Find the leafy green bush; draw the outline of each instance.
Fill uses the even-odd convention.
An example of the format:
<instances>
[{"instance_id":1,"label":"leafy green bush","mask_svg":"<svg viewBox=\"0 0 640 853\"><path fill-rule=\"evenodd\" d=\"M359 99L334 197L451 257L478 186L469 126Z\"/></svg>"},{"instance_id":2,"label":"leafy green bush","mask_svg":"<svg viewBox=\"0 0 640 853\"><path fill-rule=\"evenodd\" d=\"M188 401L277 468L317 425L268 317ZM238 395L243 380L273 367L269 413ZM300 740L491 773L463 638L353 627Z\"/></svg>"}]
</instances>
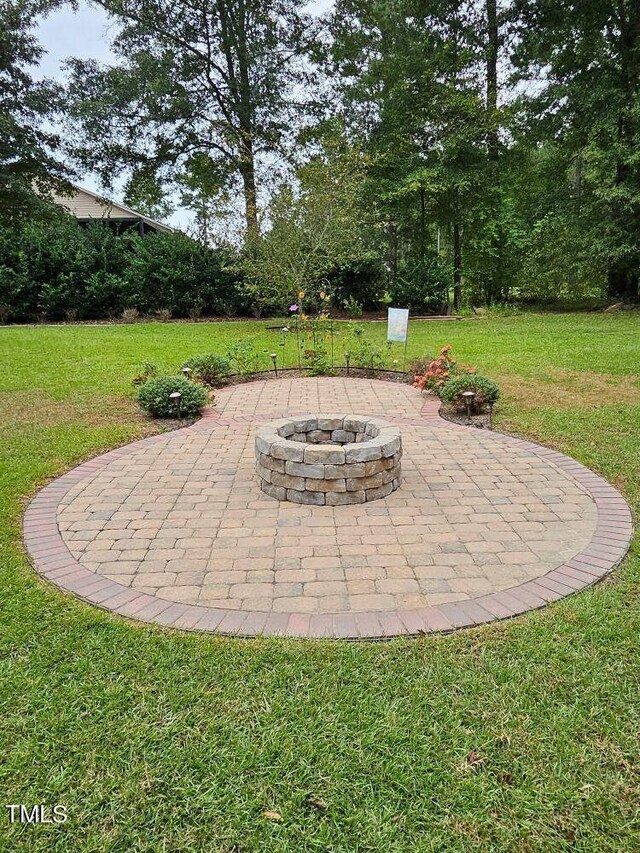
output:
<instances>
[{"instance_id":1,"label":"leafy green bush","mask_svg":"<svg viewBox=\"0 0 640 853\"><path fill-rule=\"evenodd\" d=\"M10 306L12 321L27 321L42 316L53 319L65 319L73 314L81 319L103 317L120 314L125 305L121 302L122 274L127 262L128 252L126 244L105 225L98 223L84 229L70 216L61 214L46 222L28 223L19 228L0 229L0 300Z\"/></svg>"},{"instance_id":2,"label":"leafy green bush","mask_svg":"<svg viewBox=\"0 0 640 853\"><path fill-rule=\"evenodd\" d=\"M351 296L343 301L343 306L346 312L349 317L358 318L362 317L363 312L363 308L361 304Z\"/></svg>"},{"instance_id":3,"label":"leafy green bush","mask_svg":"<svg viewBox=\"0 0 640 853\"><path fill-rule=\"evenodd\" d=\"M409 308L413 311L442 312L447 304L447 292L451 277L451 268L449 263L437 257L428 257L422 260L408 261L403 262L394 281L390 284L389 293L393 305Z\"/></svg>"},{"instance_id":4,"label":"leafy green bush","mask_svg":"<svg viewBox=\"0 0 640 853\"><path fill-rule=\"evenodd\" d=\"M221 378L229 373L230 369L230 364L229 359L215 353L208 353L193 357L185 362L184 366L192 369L192 377L210 386L215 385Z\"/></svg>"},{"instance_id":5,"label":"leafy green bush","mask_svg":"<svg viewBox=\"0 0 640 853\"><path fill-rule=\"evenodd\" d=\"M211 249L180 233L139 235L130 231L117 234L102 221L83 228L69 215L61 213L46 222L35 222L12 228L0 228L0 302L8 307L8 321L27 321L39 318L58 319L89 319L121 317L124 311L135 310L144 314L155 313L160 319L248 313L246 297L240 291L236 262L237 256L233 249Z\"/></svg>"},{"instance_id":6,"label":"leafy green bush","mask_svg":"<svg viewBox=\"0 0 640 853\"><path fill-rule=\"evenodd\" d=\"M151 234L144 237L130 236L132 254L124 276L124 297L127 304L134 306L144 313L170 311L173 316L182 317L205 314L233 314L246 312L246 301L237 288L237 275L233 269L234 258L230 250L213 250L182 234Z\"/></svg>"},{"instance_id":7,"label":"leafy green bush","mask_svg":"<svg viewBox=\"0 0 640 853\"><path fill-rule=\"evenodd\" d=\"M344 306L350 316L361 316L363 310L367 311L378 309L382 303L385 289L385 270L381 259L373 255L368 257L357 259L333 268L326 277L327 289L332 296L333 305ZM345 303L359 306L359 314L349 312Z\"/></svg>"},{"instance_id":8,"label":"leafy green bush","mask_svg":"<svg viewBox=\"0 0 640 853\"><path fill-rule=\"evenodd\" d=\"M154 417L163 418L186 418L195 416L209 400L209 396L207 392L202 386L187 379L182 376L167 376L149 379L138 390L137 398L141 406L146 412ZM179 401L174 400L169 395L178 391L181 395Z\"/></svg>"},{"instance_id":9,"label":"leafy green bush","mask_svg":"<svg viewBox=\"0 0 640 853\"><path fill-rule=\"evenodd\" d=\"M391 347L391 342L386 342L385 348L377 347L364 335L364 326L357 324L350 324L349 328L352 340L350 351L350 362L351 366L364 369L370 372L385 368L387 360Z\"/></svg>"},{"instance_id":10,"label":"leafy green bush","mask_svg":"<svg viewBox=\"0 0 640 853\"><path fill-rule=\"evenodd\" d=\"M309 367L309 374L312 376L324 376L331 375L333 372L329 356L325 348L319 346L314 348L308 348L303 350L303 357L305 365Z\"/></svg>"},{"instance_id":11,"label":"leafy green bush","mask_svg":"<svg viewBox=\"0 0 640 853\"><path fill-rule=\"evenodd\" d=\"M258 370L258 365L259 357L254 344L252 340L244 338L236 341L228 347L226 355L230 363L232 372L244 376L250 375Z\"/></svg>"},{"instance_id":12,"label":"leafy green bush","mask_svg":"<svg viewBox=\"0 0 640 853\"><path fill-rule=\"evenodd\" d=\"M486 377L476 374L469 374L451 378L447 380L440 390L440 398L454 408L456 412L463 413L467 411L465 399L462 395L466 391L474 391L475 395L471 402L471 412L475 414L483 413L500 398L500 389L496 382Z\"/></svg>"},{"instance_id":13,"label":"leafy green bush","mask_svg":"<svg viewBox=\"0 0 640 853\"><path fill-rule=\"evenodd\" d=\"M132 381L133 386L140 386L147 382L149 379L156 378L159 372L158 367L154 362L149 361L145 361L142 366L140 373L136 375Z\"/></svg>"}]
</instances>

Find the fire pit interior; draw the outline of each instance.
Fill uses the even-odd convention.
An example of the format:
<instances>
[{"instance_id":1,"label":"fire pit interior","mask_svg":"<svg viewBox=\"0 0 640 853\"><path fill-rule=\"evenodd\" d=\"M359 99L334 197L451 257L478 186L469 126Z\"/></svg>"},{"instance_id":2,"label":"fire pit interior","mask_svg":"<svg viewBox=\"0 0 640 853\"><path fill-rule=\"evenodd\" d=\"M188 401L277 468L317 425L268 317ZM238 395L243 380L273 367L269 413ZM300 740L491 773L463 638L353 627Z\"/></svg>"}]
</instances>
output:
<instances>
[{"instance_id":1,"label":"fire pit interior","mask_svg":"<svg viewBox=\"0 0 640 853\"><path fill-rule=\"evenodd\" d=\"M260 489L273 498L299 503L330 506L362 503L387 496L400 485L402 446L399 428L380 419L363 416L317 414L276 421L257 428L255 438L256 468Z\"/></svg>"}]
</instances>

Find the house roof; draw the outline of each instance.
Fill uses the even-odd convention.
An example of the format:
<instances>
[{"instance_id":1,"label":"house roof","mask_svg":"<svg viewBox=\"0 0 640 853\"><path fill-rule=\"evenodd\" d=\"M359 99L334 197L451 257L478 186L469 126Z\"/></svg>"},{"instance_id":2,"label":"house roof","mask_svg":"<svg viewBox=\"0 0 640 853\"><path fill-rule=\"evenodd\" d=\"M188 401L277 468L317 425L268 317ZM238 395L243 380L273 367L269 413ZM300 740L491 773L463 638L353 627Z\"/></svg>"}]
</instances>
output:
<instances>
[{"instance_id":1,"label":"house roof","mask_svg":"<svg viewBox=\"0 0 640 853\"><path fill-rule=\"evenodd\" d=\"M151 218L120 203L111 201L98 194L72 183L76 195L61 195L55 196L54 201L67 209L77 220L86 221L94 219L104 219L141 221L158 231L169 233L173 233L175 229L165 224Z\"/></svg>"}]
</instances>

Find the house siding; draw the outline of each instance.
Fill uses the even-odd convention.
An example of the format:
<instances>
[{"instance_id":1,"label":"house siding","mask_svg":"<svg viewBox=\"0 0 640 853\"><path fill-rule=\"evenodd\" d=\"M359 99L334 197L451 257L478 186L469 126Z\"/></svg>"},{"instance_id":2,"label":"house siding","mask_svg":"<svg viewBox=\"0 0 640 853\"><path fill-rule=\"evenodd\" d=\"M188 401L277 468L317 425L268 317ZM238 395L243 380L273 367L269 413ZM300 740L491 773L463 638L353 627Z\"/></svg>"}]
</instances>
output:
<instances>
[{"instance_id":1,"label":"house siding","mask_svg":"<svg viewBox=\"0 0 640 853\"><path fill-rule=\"evenodd\" d=\"M139 218L135 216L130 212L113 203L109 204L101 202L83 191L79 190L75 196L58 196L54 199L56 203L66 208L74 216L79 219L99 219L108 218L129 219L133 221Z\"/></svg>"}]
</instances>

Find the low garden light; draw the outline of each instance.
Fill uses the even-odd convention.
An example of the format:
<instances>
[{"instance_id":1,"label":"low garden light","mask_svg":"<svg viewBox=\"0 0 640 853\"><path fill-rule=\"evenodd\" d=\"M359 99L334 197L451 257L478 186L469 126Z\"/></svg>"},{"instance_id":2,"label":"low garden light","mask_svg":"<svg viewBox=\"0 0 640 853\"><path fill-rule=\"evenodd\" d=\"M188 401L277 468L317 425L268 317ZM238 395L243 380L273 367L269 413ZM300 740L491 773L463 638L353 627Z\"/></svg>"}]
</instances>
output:
<instances>
[{"instance_id":1,"label":"low garden light","mask_svg":"<svg viewBox=\"0 0 640 853\"><path fill-rule=\"evenodd\" d=\"M488 425L489 429L493 429L492 422L493 411L494 403L489 401L488 406L488 411L489 421Z\"/></svg>"},{"instance_id":2,"label":"low garden light","mask_svg":"<svg viewBox=\"0 0 640 853\"><path fill-rule=\"evenodd\" d=\"M170 393L169 397L173 402L176 408L178 418L180 418L180 402L182 395L180 391L175 391Z\"/></svg>"},{"instance_id":3,"label":"low garden light","mask_svg":"<svg viewBox=\"0 0 640 853\"><path fill-rule=\"evenodd\" d=\"M475 397L475 391L468 390L461 393L465 403L467 416L467 424L471 424L471 409L473 401Z\"/></svg>"},{"instance_id":4,"label":"low garden light","mask_svg":"<svg viewBox=\"0 0 640 853\"><path fill-rule=\"evenodd\" d=\"M193 370L189 367L186 367L186 366L182 368L182 372L186 379L190 379L192 371Z\"/></svg>"},{"instance_id":5,"label":"low garden light","mask_svg":"<svg viewBox=\"0 0 640 853\"><path fill-rule=\"evenodd\" d=\"M277 378L278 373L277 368L277 353L272 353L271 352L270 357L273 363L274 371Z\"/></svg>"},{"instance_id":6,"label":"low garden light","mask_svg":"<svg viewBox=\"0 0 640 853\"><path fill-rule=\"evenodd\" d=\"M349 374L351 353L347 351L344 354L346 365L346 370L348 376Z\"/></svg>"}]
</instances>

